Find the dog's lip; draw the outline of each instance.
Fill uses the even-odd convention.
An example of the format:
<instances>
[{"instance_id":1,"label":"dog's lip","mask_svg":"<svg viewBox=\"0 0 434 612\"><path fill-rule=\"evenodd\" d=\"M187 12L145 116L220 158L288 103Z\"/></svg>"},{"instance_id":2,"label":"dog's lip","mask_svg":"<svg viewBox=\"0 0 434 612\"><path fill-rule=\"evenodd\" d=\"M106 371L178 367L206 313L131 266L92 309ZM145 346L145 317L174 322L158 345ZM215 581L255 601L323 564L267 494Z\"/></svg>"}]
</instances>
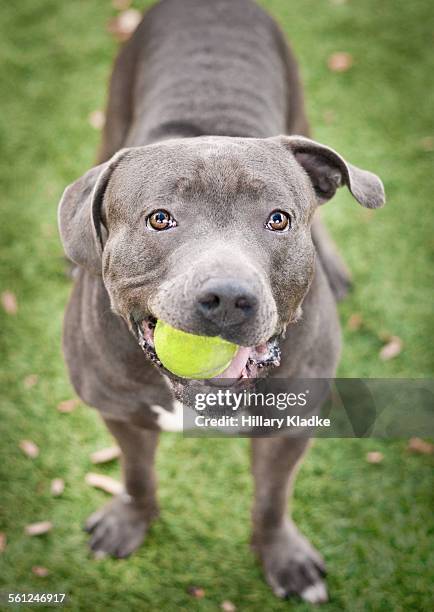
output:
<instances>
[{"instance_id":1,"label":"dog's lip","mask_svg":"<svg viewBox=\"0 0 434 612\"><path fill-rule=\"evenodd\" d=\"M257 377L260 370L272 367L277 367L280 363L280 349L277 336L273 336L267 341L253 347L246 347L240 346L234 357L228 367L220 374L210 379L218 382L227 379L236 381L242 379L253 378ZM139 344L148 359L169 377L179 382L185 382L186 379L180 377L165 368L159 359L154 347L153 334L157 321L156 317L148 316L138 321L133 321L133 328Z\"/></svg>"}]
</instances>

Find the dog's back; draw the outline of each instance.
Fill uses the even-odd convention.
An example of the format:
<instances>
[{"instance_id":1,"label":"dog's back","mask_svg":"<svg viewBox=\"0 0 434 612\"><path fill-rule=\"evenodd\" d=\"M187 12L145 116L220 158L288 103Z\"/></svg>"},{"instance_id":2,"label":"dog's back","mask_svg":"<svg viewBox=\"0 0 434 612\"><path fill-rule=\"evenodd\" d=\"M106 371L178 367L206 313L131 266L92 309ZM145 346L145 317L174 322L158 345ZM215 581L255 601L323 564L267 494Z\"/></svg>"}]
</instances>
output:
<instances>
[{"instance_id":1,"label":"dog's back","mask_svg":"<svg viewBox=\"0 0 434 612\"><path fill-rule=\"evenodd\" d=\"M229 136L266 137L283 133L307 133L307 123L304 116L296 66L282 33L274 20L251 0L164 0L149 10L133 37L122 50L113 74L111 92L112 101L108 111L108 120L102 157L107 158L121 146L135 146L174 136L224 135ZM119 108L123 108L124 127L115 131L118 142L114 142L112 121L119 121ZM127 68L133 63L135 67L134 77Z\"/></svg>"}]
</instances>

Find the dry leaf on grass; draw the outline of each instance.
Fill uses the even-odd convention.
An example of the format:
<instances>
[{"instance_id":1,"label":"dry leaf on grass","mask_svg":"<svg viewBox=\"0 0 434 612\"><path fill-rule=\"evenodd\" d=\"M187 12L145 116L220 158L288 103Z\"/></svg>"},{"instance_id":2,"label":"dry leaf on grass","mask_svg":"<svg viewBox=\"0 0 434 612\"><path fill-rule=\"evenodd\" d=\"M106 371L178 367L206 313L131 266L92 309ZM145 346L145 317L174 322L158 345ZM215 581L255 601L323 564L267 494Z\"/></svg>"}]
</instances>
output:
<instances>
[{"instance_id":1,"label":"dry leaf on grass","mask_svg":"<svg viewBox=\"0 0 434 612\"><path fill-rule=\"evenodd\" d=\"M112 0L112 6L117 10L124 10L128 9L131 3L131 0Z\"/></svg>"},{"instance_id":2,"label":"dry leaf on grass","mask_svg":"<svg viewBox=\"0 0 434 612\"><path fill-rule=\"evenodd\" d=\"M365 223L369 223L374 219L375 211L372 209L363 208L358 212L361 213L362 218Z\"/></svg>"},{"instance_id":3,"label":"dry leaf on grass","mask_svg":"<svg viewBox=\"0 0 434 612\"><path fill-rule=\"evenodd\" d=\"M205 596L205 592L203 588L196 586L189 586L187 590L188 594L189 594L195 598L201 599Z\"/></svg>"},{"instance_id":4,"label":"dry leaf on grass","mask_svg":"<svg viewBox=\"0 0 434 612\"><path fill-rule=\"evenodd\" d=\"M28 524L25 528L25 533L30 536L36 536L45 534L49 532L53 528L53 524L49 521L42 521L36 523Z\"/></svg>"},{"instance_id":5,"label":"dry leaf on grass","mask_svg":"<svg viewBox=\"0 0 434 612\"><path fill-rule=\"evenodd\" d=\"M231 601L227 600L226 600L222 602L220 608L225 612L236 612L236 607Z\"/></svg>"},{"instance_id":6,"label":"dry leaf on grass","mask_svg":"<svg viewBox=\"0 0 434 612\"><path fill-rule=\"evenodd\" d=\"M334 110L328 109L329 110L325 110L323 114L323 118L326 124L330 124L334 122L336 119L336 114Z\"/></svg>"},{"instance_id":7,"label":"dry leaf on grass","mask_svg":"<svg viewBox=\"0 0 434 612\"><path fill-rule=\"evenodd\" d=\"M397 336L391 336L381 350L379 354L381 360L386 361L396 357L401 353L403 346L402 340Z\"/></svg>"},{"instance_id":8,"label":"dry leaf on grass","mask_svg":"<svg viewBox=\"0 0 434 612\"><path fill-rule=\"evenodd\" d=\"M119 15L109 21L107 27L108 31L114 36L114 38L120 42L124 42L129 39L140 22L142 17L141 12L133 8L120 12Z\"/></svg>"},{"instance_id":9,"label":"dry leaf on grass","mask_svg":"<svg viewBox=\"0 0 434 612\"><path fill-rule=\"evenodd\" d=\"M36 576L41 577L45 577L49 575L51 573L50 572L46 567L40 566L33 566L32 569L32 573Z\"/></svg>"},{"instance_id":10,"label":"dry leaf on grass","mask_svg":"<svg viewBox=\"0 0 434 612\"><path fill-rule=\"evenodd\" d=\"M422 454L434 454L434 445L430 443L423 440L423 439L416 437L412 437L409 442L407 447L409 451Z\"/></svg>"},{"instance_id":11,"label":"dry leaf on grass","mask_svg":"<svg viewBox=\"0 0 434 612\"><path fill-rule=\"evenodd\" d=\"M64 480L61 478L56 478L51 481L50 490L51 494L55 497L57 497L61 495L64 491L65 485Z\"/></svg>"},{"instance_id":12,"label":"dry leaf on grass","mask_svg":"<svg viewBox=\"0 0 434 612\"><path fill-rule=\"evenodd\" d=\"M57 405L57 410L62 413L69 413L71 412L79 405L80 401L78 398L72 398L74 399L65 400L61 402Z\"/></svg>"},{"instance_id":13,"label":"dry leaf on grass","mask_svg":"<svg viewBox=\"0 0 434 612\"><path fill-rule=\"evenodd\" d=\"M112 495L120 495L123 491L123 485L118 481L108 476L100 474L94 473L88 473L85 477L85 482L89 485L102 490Z\"/></svg>"},{"instance_id":14,"label":"dry leaf on grass","mask_svg":"<svg viewBox=\"0 0 434 612\"><path fill-rule=\"evenodd\" d=\"M105 113L101 110L95 110L89 114L88 119L89 122L92 127L97 130L101 130L104 126L105 122Z\"/></svg>"},{"instance_id":15,"label":"dry leaf on grass","mask_svg":"<svg viewBox=\"0 0 434 612\"><path fill-rule=\"evenodd\" d=\"M350 69L353 64L353 58L351 54L346 52L337 52L330 55L327 62L328 67L331 71L336 72L344 72Z\"/></svg>"},{"instance_id":16,"label":"dry leaf on grass","mask_svg":"<svg viewBox=\"0 0 434 612\"><path fill-rule=\"evenodd\" d=\"M366 456L366 460L368 463L375 464L381 463L383 461L384 457L383 453L382 453L378 451L370 451L372 452L368 452Z\"/></svg>"},{"instance_id":17,"label":"dry leaf on grass","mask_svg":"<svg viewBox=\"0 0 434 612\"><path fill-rule=\"evenodd\" d=\"M0 532L0 553L4 552L5 548L6 550L7 539L6 535L4 532Z\"/></svg>"},{"instance_id":18,"label":"dry leaf on grass","mask_svg":"<svg viewBox=\"0 0 434 612\"><path fill-rule=\"evenodd\" d=\"M37 445L33 442L30 440L22 440L19 442L19 446L23 453L30 458L34 459L35 458L39 455L39 449Z\"/></svg>"},{"instance_id":19,"label":"dry leaf on grass","mask_svg":"<svg viewBox=\"0 0 434 612\"><path fill-rule=\"evenodd\" d=\"M36 385L38 381L38 377L36 374L32 374L25 377L23 383L24 383L24 387L28 389Z\"/></svg>"},{"instance_id":20,"label":"dry leaf on grass","mask_svg":"<svg viewBox=\"0 0 434 612\"><path fill-rule=\"evenodd\" d=\"M18 310L18 306L16 297L14 293L10 291L4 291L1 295L1 301L3 308L7 314L11 315L15 315Z\"/></svg>"},{"instance_id":21,"label":"dry leaf on grass","mask_svg":"<svg viewBox=\"0 0 434 612\"><path fill-rule=\"evenodd\" d=\"M109 462L120 457L121 453L120 448L116 446L112 446L114 447L109 447L101 449L92 453L90 457L93 464L100 464Z\"/></svg>"},{"instance_id":22,"label":"dry leaf on grass","mask_svg":"<svg viewBox=\"0 0 434 612\"><path fill-rule=\"evenodd\" d=\"M422 138L420 142L421 147L424 151L429 152L430 152L434 151L434 137L430 136L424 138Z\"/></svg>"},{"instance_id":23,"label":"dry leaf on grass","mask_svg":"<svg viewBox=\"0 0 434 612\"><path fill-rule=\"evenodd\" d=\"M363 321L362 316L358 313L353 313L349 318L347 324L348 329L351 331L356 331L360 329L363 323Z\"/></svg>"}]
</instances>

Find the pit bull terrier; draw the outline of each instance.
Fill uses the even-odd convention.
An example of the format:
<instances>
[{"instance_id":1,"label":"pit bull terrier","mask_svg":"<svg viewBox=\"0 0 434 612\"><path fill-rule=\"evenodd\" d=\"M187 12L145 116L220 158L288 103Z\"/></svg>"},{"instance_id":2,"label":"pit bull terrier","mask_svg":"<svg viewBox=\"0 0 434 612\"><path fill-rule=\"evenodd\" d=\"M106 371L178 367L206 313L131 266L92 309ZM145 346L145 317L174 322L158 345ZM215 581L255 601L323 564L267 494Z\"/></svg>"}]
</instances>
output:
<instances>
[{"instance_id":1,"label":"pit bull terrier","mask_svg":"<svg viewBox=\"0 0 434 612\"><path fill-rule=\"evenodd\" d=\"M220 336L241 346L227 370L226 377L333 378L340 353L340 330L335 303L344 295L349 282L348 274L315 211L334 195L338 187L346 186L359 204L373 209L384 204L384 189L378 176L350 164L334 150L310 139L296 62L276 22L251 0L162 0L149 10L130 40L120 50L111 79L106 120L98 164L66 189L59 206L60 235L67 257L77 265L77 274L64 322L64 352L73 386L83 401L98 410L121 448L125 492L87 520L91 551L125 557L140 546L152 520L158 515L154 458L160 429L175 429L182 411L174 391L190 384L162 368L153 346L153 330L159 317L176 328L198 335ZM287 515L288 501L296 470L309 441L285 436L252 439L252 467L254 486L252 546L263 566L266 579L279 598L294 594L311 603L327 601L324 562Z\"/></svg>"}]
</instances>

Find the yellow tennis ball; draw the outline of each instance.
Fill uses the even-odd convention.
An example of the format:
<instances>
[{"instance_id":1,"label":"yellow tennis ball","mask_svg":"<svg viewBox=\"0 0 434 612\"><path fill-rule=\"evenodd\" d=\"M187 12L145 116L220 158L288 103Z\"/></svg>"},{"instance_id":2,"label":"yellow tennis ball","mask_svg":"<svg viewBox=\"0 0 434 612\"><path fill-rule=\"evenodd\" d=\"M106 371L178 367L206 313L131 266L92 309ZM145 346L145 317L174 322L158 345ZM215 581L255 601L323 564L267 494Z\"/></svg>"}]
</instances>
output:
<instances>
[{"instance_id":1,"label":"yellow tennis ball","mask_svg":"<svg viewBox=\"0 0 434 612\"><path fill-rule=\"evenodd\" d=\"M228 367L239 347L219 337L198 336L176 329L159 319L154 332L154 342L156 354L164 367L179 377L194 379L202 379L211 378L221 373Z\"/></svg>"}]
</instances>

